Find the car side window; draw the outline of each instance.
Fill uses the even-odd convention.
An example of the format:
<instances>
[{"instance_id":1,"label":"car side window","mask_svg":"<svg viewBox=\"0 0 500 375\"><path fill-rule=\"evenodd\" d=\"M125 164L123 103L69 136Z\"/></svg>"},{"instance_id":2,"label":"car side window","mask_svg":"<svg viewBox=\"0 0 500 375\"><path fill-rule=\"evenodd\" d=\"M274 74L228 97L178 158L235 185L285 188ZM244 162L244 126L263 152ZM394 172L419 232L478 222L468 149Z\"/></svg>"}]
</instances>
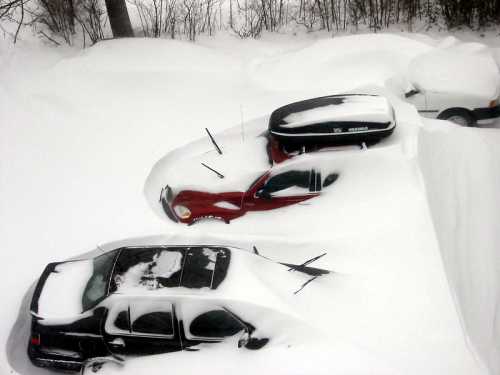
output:
<instances>
[{"instance_id":1,"label":"car side window","mask_svg":"<svg viewBox=\"0 0 500 375\"><path fill-rule=\"evenodd\" d=\"M311 185L311 171L307 171L291 170L272 176L257 193L257 196L264 198L271 198L271 196L275 196L300 195L308 193Z\"/></svg>"},{"instance_id":2,"label":"car side window","mask_svg":"<svg viewBox=\"0 0 500 375\"><path fill-rule=\"evenodd\" d=\"M204 338L213 339L229 337L234 335L246 328L238 320L225 310L219 309L215 309L210 311L204 312L195 317L191 322L189 326L189 330L191 335L196 338Z\"/></svg>"},{"instance_id":3,"label":"car side window","mask_svg":"<svg viewBox=\"0 0 500 375\"><path fill-rule=\"evenodd\" d=\"M123 300L117 301L111 309L105 324L105 330L107 334L122 335L155 336L165 337L169 338L174 336L174 309L172 303L162 298L154 298L138 297L136 298L128 298Z\"/></svg>"},{"instance_id":4,"label":"car side window","mask_svg":"<svg viewBox=\"0 0 500 375\"><path fill-rule=\"evenodd\" d=\"M122 331L126 331L130 332L130 326L129 311L128 309L126 310L120 311L116 316L113 323L116 328Z\"/></svg>"},{"instance_id":5,"label":"car side window","mask_svg":"<svg viewBox=\"0 0 500 375\"><path fill-rule=\"evenodd\" d=\"M131 333L137 335L141 335L166 336L173 337L174 333L173 305L169 302L162 299L157 300L153 299L142 298L140 299L131 301L130 306L130 315Z\"/></svg>"},{"instance_id":6,"label":"car side window","mask_svg":"<svg viewBox=\"0 0 500 375\"><path fill-rule=\"evenodd\" d=\"M159 311L155 311L146 313L136 318L132 323L131 330L132 328L132 333L139 334L173 336L174 333L173 328L173 317L171 312Z\"/></svg>"}]
</instances>

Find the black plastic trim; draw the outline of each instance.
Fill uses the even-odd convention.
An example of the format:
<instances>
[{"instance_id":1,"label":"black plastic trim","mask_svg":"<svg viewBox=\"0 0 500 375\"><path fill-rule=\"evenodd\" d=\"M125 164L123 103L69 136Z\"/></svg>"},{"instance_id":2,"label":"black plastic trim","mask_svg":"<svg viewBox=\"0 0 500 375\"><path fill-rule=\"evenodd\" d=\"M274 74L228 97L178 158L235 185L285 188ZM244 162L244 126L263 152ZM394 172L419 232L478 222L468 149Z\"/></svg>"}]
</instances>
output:
<instances>
[{"instance_id":1,"label":"black plastic trim","mask_svg":"<svg viewBox=\"0 0 500 375\"><path fill-rule=\"evenodd\" d=\"M477 108L472 111L476 119L477 120L481 120L492 119L500 117L500 106L496 106L496 107Z\"/></svg>"}]
</instances>

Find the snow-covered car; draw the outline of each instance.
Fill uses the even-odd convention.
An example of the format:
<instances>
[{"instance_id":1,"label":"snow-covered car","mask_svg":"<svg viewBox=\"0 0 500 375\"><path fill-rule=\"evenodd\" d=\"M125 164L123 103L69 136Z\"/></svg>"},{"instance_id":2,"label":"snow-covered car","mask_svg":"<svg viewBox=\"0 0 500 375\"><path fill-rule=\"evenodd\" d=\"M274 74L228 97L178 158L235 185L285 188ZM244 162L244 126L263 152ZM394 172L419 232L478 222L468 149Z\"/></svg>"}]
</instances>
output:
<instances>
[{"instance_id":1,"label":"snow-covered car","mask_svg":"<svg viewBox=\"0 0 500 375\"><path fill-rule=\"evenodd\" d=\"M164 239L156 238L153 245L145 245L149 239L128 240L103 246L98 254L82 259L51 263L45 268L36 286L31 303L32 324L28 352L30 360L37 366L77 372L84 367L98 367L107 362L122 363L129 356L156 354L186 350L195 351L206 345L232 338L236 348L259 349L273 341L278 321L285 322L282 331L293 330L294 319L287 314L278 295L285 299L295 299L297 293L313 280L330 272L307 266L319 256L300 265L275 262L251 252L222 246L173 246L166 244ZM273 280L265 285L261 281L267 278Z\"/></svg>"},{"instance_id":2,"label":"snow-covered car","mask_svg":"<svg viewBox=\"0 0 500 375\"><path fill-rule=\"evenodd\" d=\"M327 146L331 146L351 144L372 144L392 134L396 126L394 111L387 98L378 95L356 94L347 94L343 95L333 95L309 99L289 104L275 110L271 115L269 122L269 135L276 140L286 151L301 149L309 150Z\"/></svg>"},{"instance_id":3,"label":"snow-covered car","mask_svg":"<svg viewBox=\"0 0 500 375\"><path fill-rule=\"evenodd\" d=\"M452 121L457 124L464 126L473 126L477 124L484 124L491 123L500 116L500 104L498 96L496 93L490 96L484 96L448 93L423 89L419 87L418 83L413 83L413 88L409 89L405 94L406 100L415 106L420 114L425 117Z\"/></svg>"},{"instance_id":4,"label":"snow-covered car","mask_svg":"<svg viewBox=\"0 0 500 375\"><path fill-rule=\"evenodd\" d=\"M500 116L500 84L498 68L494 60L486 50L481 53L466 53L456 48L439 49L417 57L410 64L406 83L405 96L406 101L415 106L420 114L425 117L448 120L464 126L491 123Z\"/></svg>"},{"instance_id":5,"label":"snow-covered car","mask_svg":"<svg viewBox=\"0 0 500 375\"><path fill-rule=\"evenodd\" d=\"M317 196L326 188L337 180L338 174L334 172L323 176L320 169L304 169L274 168L260 176L246 191L237 191L214 193L192 190L181 190L176 195L168 185L161 191L160 200L165 214L174 221L188 224L192 224L205 219L217 219L228 223L233 220L244 215L250 211L264 211L278 208L302 202Z\"/></svg>"}]
</instances>

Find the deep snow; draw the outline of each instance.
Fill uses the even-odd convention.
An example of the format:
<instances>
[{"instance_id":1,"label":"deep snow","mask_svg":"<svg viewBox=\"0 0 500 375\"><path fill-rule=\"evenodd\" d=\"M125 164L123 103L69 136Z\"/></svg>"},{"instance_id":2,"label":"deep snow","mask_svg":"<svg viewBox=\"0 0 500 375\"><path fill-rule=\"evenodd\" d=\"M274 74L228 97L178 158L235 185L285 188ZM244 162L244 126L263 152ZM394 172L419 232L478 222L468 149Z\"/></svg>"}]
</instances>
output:
<instances>
[{"instance_id":1,"label":"deep snow","mask_svg":"<svg viewBox=\"0 0 500 375\"><path fill-rule=\"evenodd\" d=\"M211 371L310 373L311 367L319 373L393 374L486 374L484 362L497 369L499 328L491 329L497 313L499 283L492 264L499 264L493 250L500 242L494 229L496 213L492 210L500 180L490 177L489 152L474 161L485 168L456 180L432 166L447 160L459 171L471 160L451 153L425 158L442 145L417 140L423 124L414 109L390 96L397 112L398 126L392 138L369 150L318 155L344 172L329 194L309 203L263 213L251 213L229 225L204 223L190 229L164 220L151 210L143 195L143 185L150 168L167 152L204 135L204 126L215 132L231 127L239 135L242 122L268 115L273 109L296 100L353 90L360 85L367 91L382 92L387 79L404 74L412 57L432 50L439 42L423 36L410 40L397 35L381 34L317 40L302 37L297 41L283 37L243 41L224 36L196 44L163 40L122 40L101 43L85 51L43 48L24 41L15 48L4 42L0 45L0 169L2 261L4 265L0 335L0 373L43 374L25 361L28 290L47 262L64 259L96 247L97 243L143 234L168 233L175 242L218 243L258 247L261 253L283 261L300 262L324 250L329 253L317 264L338 272L338 285L330 292L325 317L336 337L296 346L252 353L234 350L234 343L215 346L194 354L188 352L129 361L125 372L136 373L146 365L150 370L192 373L210 366ZM467 239L458 255L454 252L457 236L452 217L468 217L475 212L474 225L461 227ZM453 199L445 194L453 186L468 187L468 176L478 176L473 191L486 200L478 209L467 189ZM456 154L466 147L475 156L485 143L458 136L452 138ZM497 130L465 129L493 146ZM490 241L477 258L473 249L486 232ZM480 271L462 266L468 258L485 265ZM487 298L487 317L475 305ZM482 196L481 180L489 181L489 195ZM446 132L453 135L465 130L449 125Z\"/></svg>"}]
</instances>

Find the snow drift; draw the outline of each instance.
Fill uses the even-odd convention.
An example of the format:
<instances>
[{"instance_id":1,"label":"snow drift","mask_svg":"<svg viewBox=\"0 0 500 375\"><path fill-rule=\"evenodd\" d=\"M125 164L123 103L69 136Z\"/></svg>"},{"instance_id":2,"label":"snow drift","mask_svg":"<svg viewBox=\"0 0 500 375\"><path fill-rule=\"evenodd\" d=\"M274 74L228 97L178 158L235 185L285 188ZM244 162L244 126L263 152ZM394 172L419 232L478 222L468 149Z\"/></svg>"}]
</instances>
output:
<instances>
[{"instance_id":1,"label":"snow drift","mask_svg":"<svg viewBox=\"0 0 500 375\"><path fill-rule=\"evenodd\" d=\"M211 223L188 229L157 218L140 194L149 169L165 153L203 135L205 125L214 133L268 113L291 101L355 89L355 85L383 85L390 76L405 74L411 59L434 48L432 43L417 42L395 35L360 35L355 36L289 44L263 40L239 42L229 39L202 42L206 47L166 40L128 40L103 42L84 52L67 49L43 49L19 43L16 48L2 46L0 93L0 160L6 161L0 167L2 261L5 265L1 332L0 373L38 374L47 372L32 367L26 358L29 294L23 296L48 262L64 259L101 242L137 235L168 232L172 243L213 243L242 246L257 245L263 255L298 264L323 250L329 252L316 266L335 270L337 283L328 298L334 307L329 317L337 336L336 340L260 353L230 352L224 344L193 356L190 352L132 360L121 373L139 373L146 368L163 373L166 368L177 373L214 372L309 373L313 362L319 374L486 374L481 362L474 358L466 341L467 333L484 360L495 366L495 355L492 332L498 293L493 250L500 242L496 233L479 218L467 233L476 241L457 259L452 209L465 213L469 200L480 201L493 226L498 214L486 206L491 202L499 206L494 184L485 188L482 180L491 182L490 168L498 168L490 132L473 147L439 149L449 136L422 138L420 158L429 193L426 198L416 157L416 133L421 123L414 109L400 102L394 102L398 123L394 136L368 151L324 156L324 161L345 172L331 193L309 204L262 214L250 214L228 226ZM439 190L440 174L449 173L439 157L451 167L462 151L473 160L488 160L488 164L476 163L470 176L477 178L459 185L471 187L474 197L466 193L451 199L455 184L452 178L442 178L448 189ZM427 204L429 198L443 254L450 254L447 268L463 314L464 327L460 325L460 311L453 306ZM483 266L468 270L465 260ZM226 132L241 137L239 126ZM482 322L480 307L489 312ZM475 139L477 130L468 128L467 132ZM484 300L474 294L484 290ZM470 301L482 304L470 307ZM473 245L481 249L470 252Z\"/></svg>"},{"instance_id":2,"label":"snow drift","mask_svg":"<svg viewBox=\"0 0 500 375\"><path fill-rule=\"evenodd\" d=\"M445 268L464 326L472 345L494 374L500 374L500 255L499 251L500 235L498 228L500 221L500 135L497 129L472 129L453 126L441 121L426 120L426 126L422 129L419 139L419 161L425 181L428 199Z\"/></svg>"},{"instance_id":3,"label":"snow drift","mask_svg":"<svg viewBox=\"0 0 500 375\"><path fill-rule=\"evenodd\" d=\"M484 48L477 52L475 46L468 46L464 44L455 47L443 48L438 48L427 53L420 55L413 60L409 66L409 71L408 75L409 79L417 88L428 91L462 95L466 94L480 97L486 100L497 97L499 93L499 87L500 81L498 68L494 59L490 51Z\"/></svg>"}]
</instances>

